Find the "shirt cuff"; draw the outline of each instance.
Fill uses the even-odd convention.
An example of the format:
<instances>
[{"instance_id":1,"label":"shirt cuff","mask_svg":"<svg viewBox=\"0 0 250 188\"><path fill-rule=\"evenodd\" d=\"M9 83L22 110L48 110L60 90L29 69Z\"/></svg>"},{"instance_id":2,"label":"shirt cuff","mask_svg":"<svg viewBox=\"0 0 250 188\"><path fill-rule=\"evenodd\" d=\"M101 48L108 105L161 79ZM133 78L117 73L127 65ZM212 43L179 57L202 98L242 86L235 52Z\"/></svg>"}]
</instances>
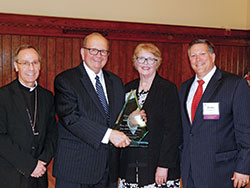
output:
<instances>
[{"instance_id":1,"label":"shirt cuff","mask_svg":"<svg viewBox=\"0 0 250 188\"><path fill-rule=\"evenodd\" d=\"M108 128L108 129L105 134L101 142L104 144L108 144L110 135L112 131L112 129Z\"/></svg>"}]
</instances>

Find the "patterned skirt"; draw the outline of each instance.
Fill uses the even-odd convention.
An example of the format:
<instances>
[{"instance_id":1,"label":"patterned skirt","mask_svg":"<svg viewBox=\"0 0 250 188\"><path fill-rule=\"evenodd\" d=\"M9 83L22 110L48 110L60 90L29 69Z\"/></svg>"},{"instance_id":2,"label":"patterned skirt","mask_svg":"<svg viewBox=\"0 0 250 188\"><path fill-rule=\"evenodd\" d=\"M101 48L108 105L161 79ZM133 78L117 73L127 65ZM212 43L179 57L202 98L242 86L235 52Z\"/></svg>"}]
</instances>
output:
<instances>
[{"instance_id":1,"label":"patterned skirt","mask_svg":"<svg viewBox=\"0 0 250 188\"><path fill-rule=\"evenodd\" d=\"M119 187L117 188L180 188L180 179L172 180L167 181L166 183L161 185L157 185L156 183L148 185L141 187L137 186L139 185L135 183L127 183L125 179L121 179L119 183Z\"/></svg>"}]
</instances>

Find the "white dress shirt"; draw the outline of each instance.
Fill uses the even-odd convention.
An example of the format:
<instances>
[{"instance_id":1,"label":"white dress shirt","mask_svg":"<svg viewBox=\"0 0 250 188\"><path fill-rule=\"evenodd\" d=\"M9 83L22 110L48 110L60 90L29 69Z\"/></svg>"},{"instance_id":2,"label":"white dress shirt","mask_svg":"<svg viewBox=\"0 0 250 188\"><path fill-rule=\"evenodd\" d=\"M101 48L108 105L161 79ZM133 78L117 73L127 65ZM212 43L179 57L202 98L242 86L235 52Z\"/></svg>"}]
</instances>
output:
<instances>
[{"instance_id":1,"label":"white dress shirt","mask_svg":"<svg viewBox=\"0 0 250 188\"><path fill-rule=\"evenodd\" d=\"M95 77L98 75L102 86L104 91L105 96L108 104L109 104L108 98L107 95L107 91L104 78L103 72L101 69L100 72L98 74L94 74L96 73L88 67L84 61L83 60L83 65L93 85L96 91L96 81ZM108 128L108 129L105 134L101 142L105 144L108 144L110 135L112 130L113 129Z\"/></svg>"},{"instance_id":2,"label":"white dress shirt","mask_svg":"<svg viewBox=\"0 0 250 188\"><path fill-rule=\"evenodd\" d=\"M200 79L196 75L194 80L191 86L188 96L186 103L186 106L188 113L190 121L191 123L191 109L193 98L197 89L198 85L199 85L197 81ZM215 65L212 70L202 79L204 82L203 86L202 84L203 90L203 94L210 80L214 74L217 68L216 67Z\"/></svg>"}]
</instances>

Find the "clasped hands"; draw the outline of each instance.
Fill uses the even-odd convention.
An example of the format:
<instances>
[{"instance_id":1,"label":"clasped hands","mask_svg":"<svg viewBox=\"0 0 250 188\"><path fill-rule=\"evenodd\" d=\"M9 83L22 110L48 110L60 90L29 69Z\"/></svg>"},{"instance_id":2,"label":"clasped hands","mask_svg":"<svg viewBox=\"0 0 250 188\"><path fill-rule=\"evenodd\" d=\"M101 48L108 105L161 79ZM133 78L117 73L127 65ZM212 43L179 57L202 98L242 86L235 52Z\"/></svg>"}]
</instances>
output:
<instances>
[{"instance_id":1,"label":"clasped hands","mask_svg":"<svg viewBox=\"0 0 250 188\"><path fill-rule=\"evenodd\" d=\"M42 177L45 173L47 169L46 168L46 163L40 160L38 160L37 165L33 172L32 171L31 177L33 177L37 178Z\"/></svg>"},{"instance_id":2,"label":"clasped hands","mask_svg":"<svg viewBox=\"0 0 250 188\"><path fill-rule=\"evenodd\" d=\"M127 147L130 143L131 139L130 141L129 137L122 132L117 130L112 130L109 138L110 142L116 147L122 148ZM135 120L135 117L139 115L140 115L144 122L146 123L147 121L146 114L144 110L142 110L136 109L136 110L132 112L129 116L130 126L134 126L138 124L137 123Z\"/></svg>"}]
</instances>

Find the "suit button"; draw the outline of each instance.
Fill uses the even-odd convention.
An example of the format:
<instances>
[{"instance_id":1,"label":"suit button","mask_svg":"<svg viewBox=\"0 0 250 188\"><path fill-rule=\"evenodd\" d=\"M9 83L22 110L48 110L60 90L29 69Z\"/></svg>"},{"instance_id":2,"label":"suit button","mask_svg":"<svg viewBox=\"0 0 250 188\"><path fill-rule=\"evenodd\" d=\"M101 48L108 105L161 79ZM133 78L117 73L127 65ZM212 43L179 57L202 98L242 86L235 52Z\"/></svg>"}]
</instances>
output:
<instances>
[{"instance_id":1,"label":"suit button","mask_svg":"<svg viewBox=\"0 0 250 188\"><path fill-rule=\"evenodd\" d=\"M191 138L193 135L191 132L190 134Z\"/></svg>"},{"instance_id":2,"label":"suit button","mask_svg":"<svg viewBox=\"0 0 250 188\"><path fill-rule=\"evenodd\" d=\"M32 146L32 150L36 149L35 148L35 146Z\"/></svg>"}]
</instances>

